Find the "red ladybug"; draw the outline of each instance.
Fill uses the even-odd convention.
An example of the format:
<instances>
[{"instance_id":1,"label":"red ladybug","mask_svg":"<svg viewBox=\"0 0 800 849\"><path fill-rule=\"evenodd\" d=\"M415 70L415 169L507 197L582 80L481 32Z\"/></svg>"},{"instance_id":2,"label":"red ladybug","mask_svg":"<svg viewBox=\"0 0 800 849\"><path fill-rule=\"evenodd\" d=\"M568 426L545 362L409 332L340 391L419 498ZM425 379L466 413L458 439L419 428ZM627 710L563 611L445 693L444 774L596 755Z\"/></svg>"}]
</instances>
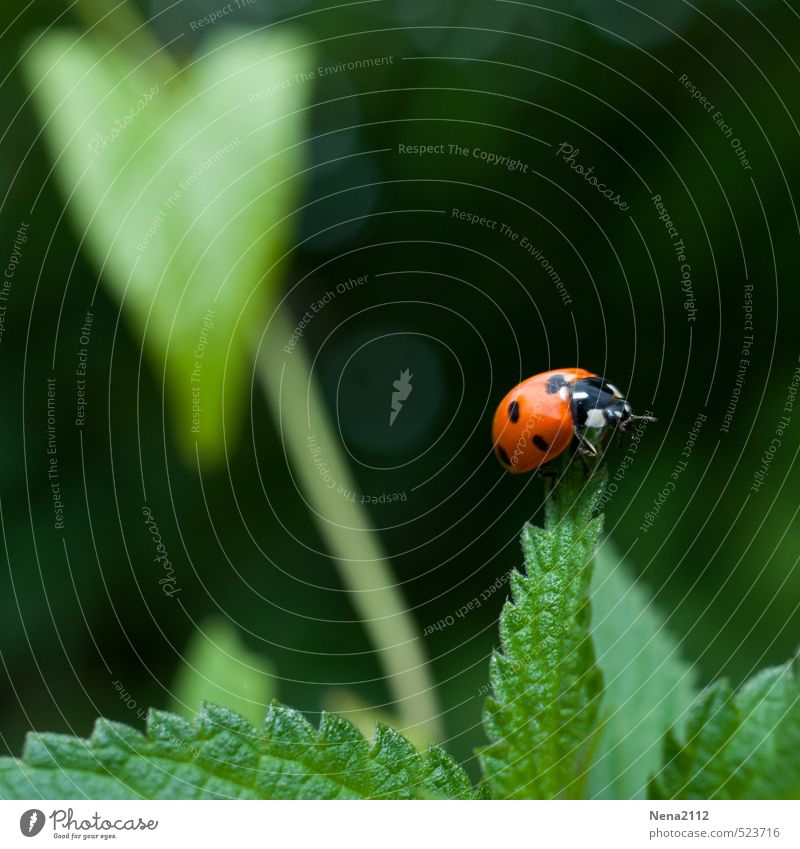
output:
<instances>
[{"instance_id":1,"label":"red ladybug","mask_svg":"<svg viewBox=\"0 0 800 849\"><path fill-rule=\"evenodd\" d=\"M493 423L493 438L495 453L506 470L516 473L538 469L564 451L575 439L579 453L597 456L597 448L584 436L587 428L602 430L615 427L624 432L636 420L655 421L650 415L636 416L618 389L599 376L583 369L569 368L543 372L521 382L505 396L496 410Z\"/></svg>"}]
</instances>

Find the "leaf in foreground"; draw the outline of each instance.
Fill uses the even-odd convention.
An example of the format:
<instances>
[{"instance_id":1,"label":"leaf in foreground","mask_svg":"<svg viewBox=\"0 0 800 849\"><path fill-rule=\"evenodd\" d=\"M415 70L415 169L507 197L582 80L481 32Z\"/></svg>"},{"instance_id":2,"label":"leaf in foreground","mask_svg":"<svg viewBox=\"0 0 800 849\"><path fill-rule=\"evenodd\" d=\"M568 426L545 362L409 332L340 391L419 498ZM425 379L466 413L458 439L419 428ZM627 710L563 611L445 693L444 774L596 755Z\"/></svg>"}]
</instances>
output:
<instances>
[{"instance_id":1,"label":"leaf in foreground","mask_svg":"<svg viewBox=\"0 0 800 849\"><path fill-rule=\"evenodd\" d=\"M544 529L527 525L521 536L527 574L511 573L512 602L506 603L500 618L501 650L493 656L489 673L494 693L487 701L483 719L491 744L481 752L481 762L494 798L555 798L580 795L579 777L585 773L588 751L595 728L602 678L595 659L590 633L589 591L594 553L603 526L601 518L591 518L592 508L601 490L603 477L598 471L587 481L579 463L572 463L547 499Z\"/></svg>"},{"instance_id":2,"label":"leaf in foreground","mask_svg":"<svg viewBox=\"0 0 800 849\"><path fill-rule=\"evenodd\" d=\"M473 794L468 777L446 753L433 746L421 755L399 732L380 725L371 744L350 723L336 715L324 714L317 730L296 711L277 705L271 706L260 730L226 708L205 704L192 724L171 713L150 710L146 736L124 724L99 719L89 740L56 734L28 734L22 760L0 757L0 798L189 799L399 799L425 797L468 798Z\"/></svg>"},{"instance_id":3,"label":"leaf in foreground","mask_svg":"<svg viewBox=\"0 0 800 849\"><path fill-rule=\"evenodd\" d=\"M800 799L800 677L796 658L784 665L760 672L734 693L726 680L717 682L701 692L688 713L684 728L670 730L666 735L664 749L664 766L650 783L650 797L657 799Z\"/></svg>"}]
</instances>

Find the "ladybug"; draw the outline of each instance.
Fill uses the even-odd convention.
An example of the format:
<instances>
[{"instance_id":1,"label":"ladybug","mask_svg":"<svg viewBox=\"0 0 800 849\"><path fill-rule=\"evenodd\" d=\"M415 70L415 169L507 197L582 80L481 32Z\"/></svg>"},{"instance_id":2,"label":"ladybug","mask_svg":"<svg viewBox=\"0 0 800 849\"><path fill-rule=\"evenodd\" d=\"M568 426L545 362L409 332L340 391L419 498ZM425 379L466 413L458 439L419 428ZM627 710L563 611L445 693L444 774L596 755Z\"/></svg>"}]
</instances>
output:
<instances>
[{"instance_id":1,"label":"ladybug","mask_svg":"<svg viewBox=\"0 0 800 849\"><path fill-rule=\"evenodd\" d=\"M634 415L631 407L617 388L600 376L580 368L567 368L543 372L521 382L506 395L495 412L493 423L493 443L497 458L508 471L518 473L539 469L566 450L573 440L580 455L596 457L598 449L584 436L587 428L603 431L612 427L624 432L634 421L656 421L649 415Z\"/></svg>"}]
</instances>

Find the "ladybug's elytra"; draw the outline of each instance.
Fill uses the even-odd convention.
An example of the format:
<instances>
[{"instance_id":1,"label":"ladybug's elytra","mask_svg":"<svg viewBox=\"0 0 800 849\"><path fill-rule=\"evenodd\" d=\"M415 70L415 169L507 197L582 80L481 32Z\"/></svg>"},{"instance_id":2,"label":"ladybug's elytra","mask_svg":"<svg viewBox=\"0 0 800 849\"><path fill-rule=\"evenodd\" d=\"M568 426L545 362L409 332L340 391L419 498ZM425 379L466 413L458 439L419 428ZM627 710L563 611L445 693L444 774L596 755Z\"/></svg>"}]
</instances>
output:
<instances>
[{"instance_id":1,"label":"ladybug's elytra","mask_svg":"<svg viewBox=\"0 0 800 849\"><path fill-rule=\"evenodd\" d=\"M583 369L567 368L543 372L521 382L505 396L496 410L493 423L493 442L496 455L505 469L517 473L538 469L564 451L575 439L579 453L597 456L597 448L584 436L587 428L602 430L615 427L624 432L634 421L656 421L649 415L634 415L631 407L617 388L599 376Z\"/></svg>"}]
</instances>

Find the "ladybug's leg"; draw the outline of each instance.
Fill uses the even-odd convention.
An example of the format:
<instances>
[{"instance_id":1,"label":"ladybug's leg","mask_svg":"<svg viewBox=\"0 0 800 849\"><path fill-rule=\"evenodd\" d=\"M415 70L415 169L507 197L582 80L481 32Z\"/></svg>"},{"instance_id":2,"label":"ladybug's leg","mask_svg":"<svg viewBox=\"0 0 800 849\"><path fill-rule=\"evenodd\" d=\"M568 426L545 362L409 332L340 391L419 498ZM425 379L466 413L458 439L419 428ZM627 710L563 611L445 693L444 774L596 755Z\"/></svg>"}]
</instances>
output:
<instances>
[{"instance_id":1,"label":"ladybug's leg","mask_svg":"<svg viewBox=\"0 0 800 849\"><path fill-rule=\"evenodd\" d=\"M558 477L558 473L556 469L552 468L548 462L540 465L537 470L540 477L547 479L554 479Z\"/></svg>"},{"instance_id":2,"label":"ladybug's leg","mask_svg":"<svg viewBox=\"0 0 800 849\"><path fill-rule=\"evenodd\" d=\"M551 467L549 462L546 462L538 467L537 471L539 476L550 484L550 496L556 495L555 494L558 483L559 472L555 469Z\"/></svg>"},{"instance_id":3,"label":"ladybug's leg","mask_svg":"<svg viewBox=\"0 0 800 849\"><path fill-rule=\"evenodd\" d=\"M574 429L574 435L577 442L577 450L579 454L593 457L597 457L598 453L596 446L586 438L584 434L585 428L576 426Z\"/></svg>"},{"instance_id":4,"label":"ladybug's leg","mask_svg":"<svg viewBox=\"0 0 800 849\"><path fill-rule=\"evenodd\" d=\"M583 467L585 476L588 478L591 474L593 470L588 458L594 459L599 455L596 446L585 437L584 432L585 428L574 427L574 435L575 453L581 460Z\"/></svg>"}]
</instances>

